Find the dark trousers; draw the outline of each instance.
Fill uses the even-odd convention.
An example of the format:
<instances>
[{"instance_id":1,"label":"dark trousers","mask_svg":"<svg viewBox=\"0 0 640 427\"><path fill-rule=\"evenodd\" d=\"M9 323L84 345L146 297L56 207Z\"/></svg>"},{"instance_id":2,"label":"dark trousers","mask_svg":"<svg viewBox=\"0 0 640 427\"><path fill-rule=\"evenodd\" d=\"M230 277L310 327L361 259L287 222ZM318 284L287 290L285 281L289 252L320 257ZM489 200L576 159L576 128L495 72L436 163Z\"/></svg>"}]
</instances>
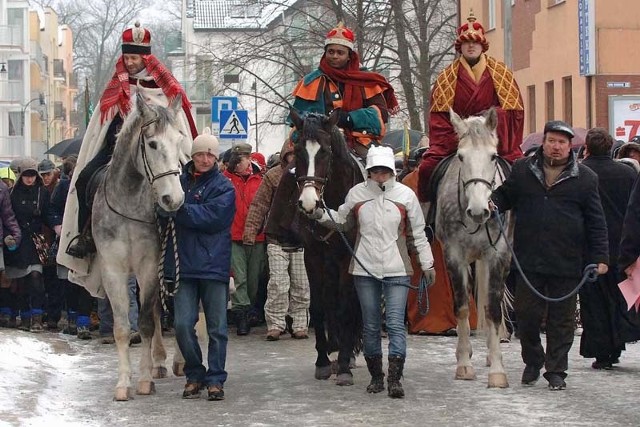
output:
<instances>
[{"instance_id":1,"label":"dark trousers","mask_svg":"<svg viewBox=\"0 0 640 427\"><path fill-rule=\"evenodd\" d=\"M57 277L57 266L43 266L43 277L46 295L46 302L47 324L57 324L61 318L61 313L63 308L65 288L63 284Z\"/></svg>"},{"instance_id":2,"label":"dark trousers","mask_svg":"<svg viewBox=\"0 0 640 427\"><path fill-rule=\"evenodd\" d=\"M538 368L545 367L546 371L563 374L568 369L568 354L574 340L574 329L576 305L576 295L561 302L546 302L532 292L519 275L516 282L515 309L517 317L522 359L526 365L532 365ZM579 278L568 278L525 272L532 285L541 293L549 297L559 297L565 295L575 288L579 282ZM541 342L540 328L546 313L546 354Z\"/></svg>"},{"instance_id":3,"label":"dark trousers","mask_svg":"<svg viewBox=\"0 0 640 427\"><path fill-rule=\"evenodd\" d=\"M42 315L44 310L45 298L45 291L43 279L41 273L34 271L25 276L16 280L18 291L18 307L21 313L21 318L29 318L33 315Z\"/></svg>"},{"instance_id":4,"label":"dark trousers","mask_svg":"<svg viewBox=\"0 0 640 427\"><path fill-rule=\"evenodd\" d=\"M93 298L87 290L83 287L66 280L60 279L60 284L64 283L66 289L65 292L68 311L71 312L77 313L78 316L90 316L93 305Z\"/></svg>"}]
</instances>

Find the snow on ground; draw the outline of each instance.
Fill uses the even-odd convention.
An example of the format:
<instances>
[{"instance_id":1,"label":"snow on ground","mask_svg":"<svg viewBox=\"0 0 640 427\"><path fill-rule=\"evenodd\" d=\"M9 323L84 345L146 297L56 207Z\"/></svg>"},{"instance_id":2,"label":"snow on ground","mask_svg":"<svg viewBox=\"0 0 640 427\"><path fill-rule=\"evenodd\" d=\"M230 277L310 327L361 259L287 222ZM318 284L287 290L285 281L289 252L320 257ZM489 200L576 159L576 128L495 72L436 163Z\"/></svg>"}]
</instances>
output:
<instances>
[{"instance_id":1,"label":"snow on ground","mask_svg":"<svg viewBox=\"0 0 640 427\"><path fill-rule=\"evenodd\" d=\"M229 379L225 387L227 398L224 402L209 402L205 399L187 401L180 398L185 379L172 377L156 381L157 394L153 396L137 396L130 402L113 402L112 397L116 379L117 361L114 345L101 345L98 340L83 342L61 334L31 334L15 330L0 330L0 425L53 426L160 426L187 423L191 425L257 426L396 426L435 425L547 426L551 424L577 426L636 426L640 417L638 394L640 387L640 344L631 344L623 355L619 367L611 371L596 371L590 368L591 361L578 356L579 336L572 347L567 391L550 392L542 378L535 387L523 387L519 383L521 373L520 346L517 341L503 345L504 358L511 387L503 390L486 389L488 368L484 366L486 352L483 337L473 337L474 363L478 376L477 381L457 381L453 379L455 368L455 337L408 336L409 353L403 382L407 397L402 400L391 400L383 393L371 395L364 392L369 378L362 356L358 358L358 368L354 370L356 384L351 387L337 387L332 380L320 381L313 379L314 341L284 338L277 342L264 342L264 328L257 328L247 337L230 336L227 364ZM140 351L139 346L131 350L135 383ZM166 339L169 354L173 354L173 343Z\"/></svg>"}]
</instances>

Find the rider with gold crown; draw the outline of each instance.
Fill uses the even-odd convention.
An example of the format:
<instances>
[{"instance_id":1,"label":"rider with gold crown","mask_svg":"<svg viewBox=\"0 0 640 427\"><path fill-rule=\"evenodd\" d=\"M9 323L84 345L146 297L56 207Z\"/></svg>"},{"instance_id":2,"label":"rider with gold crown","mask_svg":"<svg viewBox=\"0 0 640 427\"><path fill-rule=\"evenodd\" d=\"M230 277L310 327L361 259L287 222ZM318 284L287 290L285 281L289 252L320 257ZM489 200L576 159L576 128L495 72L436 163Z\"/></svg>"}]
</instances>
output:
<instances>
[{"instance_id":1,"label":"rider with gold crown","mask_svg":"<svg viewBox=\"0 0 640 427\"><path fill-rule=\"evenodd\" d=\"M350 149L364 159L369 145L373 141L380 141L386 132L385 126L391 114L395 114L400 110L393 88L382 75L367 70L360 65L360 58L355 49L355 34L341 23L337 27L329 31L324 41L324 52L318 68L305 76L297 85L293 92L295 100L292 106L301 112L313 112L328 115L337 110L339 116L338 127L344 131L345 139Z\"/></svg>"},{"instance_id":2,"label":"rider with gold crown","mask_svg":"<svg viewBox=\"0 0 640 427\"><path fill-rule=\"evenodd\" d=\"M83 258L96 251L91 234L91 212L87 202L87 189L91 176L101 167L109 162L114 150L117 134L124 120L133 107L136 94L140 94L147 103L160 105L167 107L172 100L178 96L182 97L183 114L178 119L185 134L196 137L197 131L191 112L191 105L182 87L171 73L151 52L151 33L137 22L134 27L126 29L122 35L122 54L117 61L115 71L104 92L87 128L78 160L77 171L74 175L66 207L60 247L66 248L66 254L76 258ZM72 262L65 254L59 255L59 262L65 265ZM190 151L190 147L184 146L181 151L186 156Z\"/></svg>"}]
</instances>

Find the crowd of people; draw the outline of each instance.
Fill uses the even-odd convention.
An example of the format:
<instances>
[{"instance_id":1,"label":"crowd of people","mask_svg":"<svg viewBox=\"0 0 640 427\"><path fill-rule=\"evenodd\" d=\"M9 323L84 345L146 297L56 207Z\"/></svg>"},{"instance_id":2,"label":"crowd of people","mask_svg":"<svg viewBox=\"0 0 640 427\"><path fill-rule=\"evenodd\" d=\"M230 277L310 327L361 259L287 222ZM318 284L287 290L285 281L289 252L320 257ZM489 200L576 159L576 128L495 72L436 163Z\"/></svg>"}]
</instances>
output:
<instances>
[{"instance_id":1,"label":"crowd of people","mask_svg":"<svg viewBox=\"0 0 640 427\"><path fill-rule=\"evenodd\" d=\"M437 189L431 185L433 170L457 149L458 138L448 117L451 108L465 118L493 108L497 109L498 154L514 166L509 178L492 193L491 208L515 213L514 250L532 287L516 272L509 277L515 291L514 329L522 347L524 385L536 384L544 367L550 390L565 389L569 352L574 340L576 296L551 304L535 296L533 289L552 297L571 292L587 264L596 264L598 283L586 286L579 292L583 326L580 354L593 360L593 369L611 369L620 359L625 343L640 339L640 321L628 310L616 285L635 270L640 250L640 186L637 182L640 145L634 141L618 146L604 128L590 129L580 154L570 149L575 133L569 124L555 120L546 123L542 144L525 156L520 149L525 119L522 98L512 72L501 62L487 55L488 45L482 25L472 15L458 30L455 46L460 56L438 76L432 92L429 125L430 146L416 148L398 172L393 150L380 145L389 117L400 109L392 87L382 75L361 68L353 31L341 24L328 32L319 66L296 85L294 106L302 112L338 113L337 126L343 131L348 148L365 162L366 180L352 188L337 212L319 207L308 216L328 228L343 230L356 226L356 261L351 268L362 312L365 359L372 379L366 390L374 394L384 390L382 330L389 336L387 391L394 398L404 397L401 381L406 355L406 333L455 335L455 308L441 242L425 233L428 207ZM151 52L151 33L137 24L122 35L122 55L92 120L102 145L86 156L64 158L59 168L49 160L20 159L0 171L0 217L3 251L0 261L0 327L16 327L33 332L62 330L83 339L91 339L97 316L105 344L113 342L108 300L100 300L99 308L87 290L69 281L69 268L55 261L58 251L77 259L90 259L96 250L92 237L87 185L94 171L110 161L119 127L129 112L133 94L156 89L168 102L179 94L194 142L180 177L186 201L175 213L156 208L159 219L176 221L176 251L181 262L181 285L173 300L173 325L178 345L185 358L185 399L197 398L206 388L209 400L224 400L225 369L229 321L239 336L249 335L251 327L266 321L265 341L276 342L288 331L294 339L308 339L310 295L302 242L293 230L283 230L269 214L280 179L294 164L293 130L278 153L267 160L244 142L221 154L217 138L207 128L197 135L184 90ZM421 316L415 292L408 290L423 277L430 283L431 311ZM194 329L201 309L204 313L209 344L206 368ZM132 343L136 341L136 284L133 276L130 280ZM64 224L70 223L77 232L69 247L56 246ZM541 330L546 331L546 350L541 343ZM229 292L229 277L234 279L235 293ZM476 328L473 303L470 327ZM74 179L76 164L82 168Z\"/></svg>"}]
</instances>

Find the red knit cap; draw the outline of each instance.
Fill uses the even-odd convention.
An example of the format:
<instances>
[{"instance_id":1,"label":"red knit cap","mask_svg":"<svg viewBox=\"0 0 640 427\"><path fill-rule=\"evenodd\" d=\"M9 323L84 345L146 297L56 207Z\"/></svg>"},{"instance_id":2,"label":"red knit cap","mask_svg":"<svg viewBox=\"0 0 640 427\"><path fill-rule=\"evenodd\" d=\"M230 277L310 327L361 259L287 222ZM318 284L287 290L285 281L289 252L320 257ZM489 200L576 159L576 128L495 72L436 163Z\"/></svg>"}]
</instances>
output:
<instances>
[{"instance_id":1,"label":"red knit cap","mask_svg":"<svg viewBox=\"0 0 640 427\"><path fill-rule=\"evenodd\" d=\"M478 22L477 22L472 10L471 10L468 18L467 19L468 22L462 25L457 31L458 36L455 42L455 49L457 52L461 52L461 43L473 41L481 44L483 52L487 51L489 47L489 44L485 36L485 31L482 25Z\"/></svg>"},{"instance_id":2,"label":"red knit cap","mask_svg":"<svg viewBox=\"0 0 640 427\"><path fill-rule=\"evenodd\" d=\"M150 31L140 26L142 25L137 21L134 27L125 30L122 35L122 54L132 54L147 55L151 54L151 36Z\"/></svg>"}]
</instances>

